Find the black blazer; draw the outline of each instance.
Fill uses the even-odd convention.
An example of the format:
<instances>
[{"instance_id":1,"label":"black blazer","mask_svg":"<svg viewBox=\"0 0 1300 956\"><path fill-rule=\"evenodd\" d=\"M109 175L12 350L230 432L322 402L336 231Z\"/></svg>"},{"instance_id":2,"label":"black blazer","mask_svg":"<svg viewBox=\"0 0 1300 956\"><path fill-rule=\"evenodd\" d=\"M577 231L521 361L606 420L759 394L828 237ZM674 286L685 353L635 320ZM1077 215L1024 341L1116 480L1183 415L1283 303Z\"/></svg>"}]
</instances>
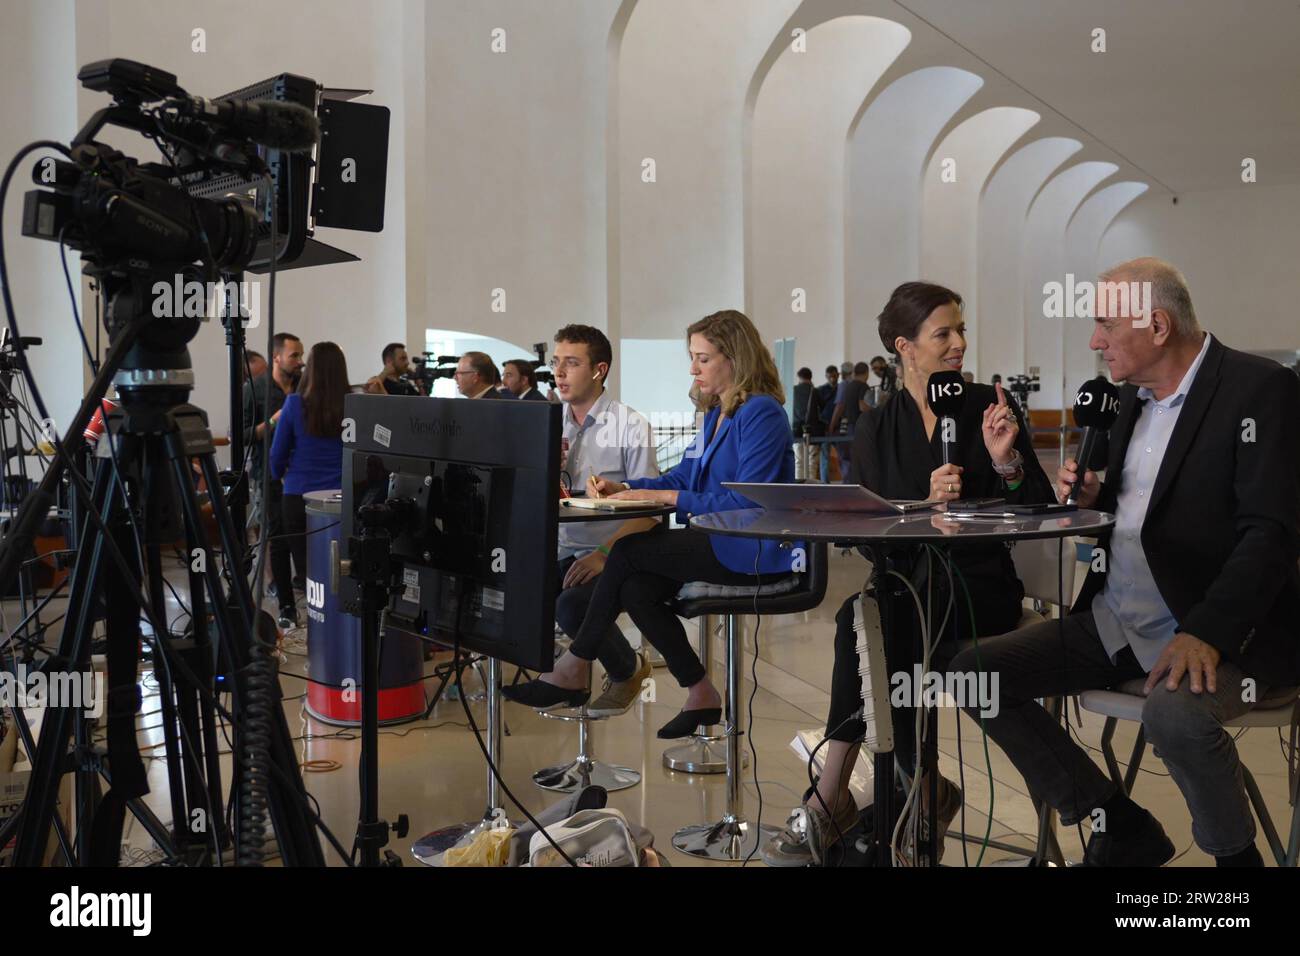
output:
<instances>
[{"instance_id":1,"label":"black blazer","mask_svg":"<svg viewBox=\"0 0 1300 956\"><path fill-rule=\"evenodd\" d=\"M1213 340L1185 399L1157 476L1140 537L1156 586L1182 630L1210 644L1250 676L1272 687L1300 684L1300 572L1300 382L1295 373L1270 360L1232 350ZM1106 477L1096 508L1114 512L1126 453L1141 407L1135 385L1120 388L1120 411L1112 430ZM1090 570L1073 612L1088 611L1106 579L1104 572ZM1109 547L1108 534L1098 544Z\"/></svg>"},{"instance_id":2,"label":"black blazer","mask_svg":"<svg viewBox=\"0 0 1300 956\"><path fill-rule=\"evenodd\" d=\"M850 464L853 480L889 499L928 499L930 474L943 463L940 426L927 441L921 411L906 388L901 387L884 406L861 413L856 426ZM994 470L982 436L982 417L986 408L997 401L995 388L979 383L969 383L963 408L956 422L957 438L953 461L962 467L962 491L964 498L995 497L1022 504L1051 502L1055 500L1052 484L1044 472L1033 449L1030 433L1018 408L1012 404L1020 429L1014 445L1024 459L1024 481L1012 492ZM984 594L1015 612L1023 598L1023 590L1007 547L1003 544L954 545L948 550L976 600Z\"/></svg>"}]
</instances>

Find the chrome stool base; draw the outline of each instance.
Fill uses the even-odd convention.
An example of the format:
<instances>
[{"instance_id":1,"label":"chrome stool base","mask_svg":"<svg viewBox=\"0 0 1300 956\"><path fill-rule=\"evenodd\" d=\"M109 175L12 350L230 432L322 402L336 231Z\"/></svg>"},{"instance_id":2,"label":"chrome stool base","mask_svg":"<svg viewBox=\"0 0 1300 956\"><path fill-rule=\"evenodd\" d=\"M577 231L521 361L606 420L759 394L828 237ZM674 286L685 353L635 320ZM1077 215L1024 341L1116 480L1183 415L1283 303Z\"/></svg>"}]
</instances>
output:
<instances>
[{"instance_id":1,"label":"chrome stool base","mask_svg":"<svg viewBox=\"0 0 1300 956\"><path fill-rule=\"evenodd\" d=\"M715 736L695 736L689 742L664 751L662 761L666 769L678 772L697 774L721 774L726 772L726 736L720 734ZM741 751L741 768L749 766L749 756L747 751Z\"/></svg>"},{"instance_id":2,"label":"chrome stool base","mask_svg":"<svg viewBox=\"0 0 1300 956\"><path fill-rule=\"evenodd\" d=\"M573 793L591 786L599 786L611 792L635 787L641 780L641 774L632 768L607 764L602 761L578 758L569 763L536 771L532 776L534 783L542 789L565 793Z\"/></svg>"},{"instance_id":3,"label":"chrome stool base","mask_svg":"<svg viewBox=\"0 0 1300 956\"><path fill-rule=\"evenodd\" d=\"M542 789L565 793L575 793L593 784L612 792L636 786L641 782L641 774L632 768L608 764L595 759L593 743L590 736L590 723L608 718L590 716L585 704L580 707L538 711L539 715L548 719L575 722L578 726L578 754L571 762L538 770L532 776L534 783Z\"/></svg>"},{"instance_id":4,"label":"chrome stool base","mask_svg":"<svg viewBox=\"0 0 1300 956\"><path fill-rule=\"evenodd\" d=\"M672 838L673 846L680 851L697 857L726 862L742 862L749 858L760 859L761 847L779 834L780 828L765 824L759 827L742 818L728 817L714 824L688 826L677 831Z\"/></svg>"}]
</instances>

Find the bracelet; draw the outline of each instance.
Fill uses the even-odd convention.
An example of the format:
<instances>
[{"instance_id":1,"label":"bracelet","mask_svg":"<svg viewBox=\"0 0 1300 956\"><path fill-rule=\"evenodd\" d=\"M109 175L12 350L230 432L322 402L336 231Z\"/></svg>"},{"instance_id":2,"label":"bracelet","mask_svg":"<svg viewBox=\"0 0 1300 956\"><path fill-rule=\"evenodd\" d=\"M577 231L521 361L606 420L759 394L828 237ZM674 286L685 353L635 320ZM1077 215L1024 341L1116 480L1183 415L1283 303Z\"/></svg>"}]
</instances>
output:
<instances>
[{"instance_id":1,"label":"bracelet","mask_svg":"<svg viewBox=\"0 0 1300 956\"><path fill-rule=\"evenodd\" d=\"M1023 481L1023 473L1013 481L1008 479L1005 479L1008 490L1013 491L1019 488Z\"/></svg>"},{"instance_id":2,"label":"bracelet","mask_svg":"<svg viewBox=\"0 0 1300 956\"><path fill-rule=\"evenodd\" d=\"M603 545L598 546L597 550L608 558L610 555L610 550L606 545L602 544Z\"/></svg>"},{"instance_id":3,"label":"bracelet","mask_svg":"<svg viewBox=\"0 0 1300 956\"><path fill-rule=\"evenodd\" d=\"M1003 465L992 463L993 470L1000 476L1005 479L1009 479L1014 477L1021 471L1024 459L1018 450L1013 450L1013 458L1007 463Z\"/></svg>"}]
</instances>

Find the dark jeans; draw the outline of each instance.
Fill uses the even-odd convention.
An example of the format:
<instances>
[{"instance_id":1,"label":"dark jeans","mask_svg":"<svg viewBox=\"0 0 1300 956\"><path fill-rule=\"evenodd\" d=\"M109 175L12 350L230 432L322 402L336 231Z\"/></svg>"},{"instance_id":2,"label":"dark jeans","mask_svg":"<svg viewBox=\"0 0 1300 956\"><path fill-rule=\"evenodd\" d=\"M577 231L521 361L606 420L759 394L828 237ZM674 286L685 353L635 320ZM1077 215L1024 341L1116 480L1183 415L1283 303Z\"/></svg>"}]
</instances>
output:
<instances>
[{"instance_id":1,"label":"dark jeans","mask_svg":"<svg viewBox=\"0 0 1300 956\"><path fill-rule=\"evenodd\" d=\"M962 650L951 663L954 670L982 671L998 677L1000 707L996 716L983 718L984 730L1001 747L1025 779L1031 795L1057 809L1064 824L1071 825L1088 818L1117 791L1114 783L1034 698L1072 695L1085 690L1112 687L1147 675L1127 647L1112 664L1098 636L1093 616L1089 612L1069 615L1061 625L1054 621L1036 624ZM1255 824L1245 792L1242 767L1231 735L1222 722L1247 712L1251 705L1243 701L1243 672L1225 659L1217 668L1217 693L1192 693L1186 675L1176 692L1166 690L1162 681L1147 697L1142 710L1143 731L1186 799L1192 817L1194 841L1206 852L1216 856L1235 854L1254 844ZM1255 699L1263 699L1267 688L1258 685Z\"/></svg>"},{"instance_id":2,"label":"dark jeans","mask_svg":"<svg viewBox=\"0 0 1300 956\"><path fill-rule=\"evenodd\" d=\"M689 688L707 676L670 601L684 583L699 581L740 586L774 582L786 576L780 573L755 575L732 571L720 563L713 552L708 535L688 529L677 529L665 532L630 535L617 541L595 586L585 618L569 650L586 661L595 659L619 613L626 610L645 638L662 654L672 675L682 687Z\"/></svg>"},{"instance_id":3,"label":"dark jeans","mask_svg":"<svg viewBox=\"0 0 1300 956\"><path fill-rule=\"evenodd\" d=\"M577 634L585 617L600 576L576 587L563 588L564 577L577 559L570 555L559 562L557 581L558 590L555 605L555 618L562 630L572 638ZM611 623L595 654L611 681L619 682L631 679L635 674L638 664L637 656L617 625Z\"/></svg>"},{"instance_id":4,"label":"dark jeans","mask_svg":"<svg viewBox=\"0 0 1300 956\"><path fill-rule=\"evenodd\" d=\"M998 593L998 588L974 587L969 608L959 586L960 600L954 603L940 640L931 652L930 671L942 674L971 634L971 610L974 614L976 631L980 636L1005 633L1017 626L1021 616L1020 602L1009 581L1007 593ZM827 721L827 736L838 741L857 742L866 734L863 720L852 716L862 706L862 688L853 622L857 593L845 600L837 614L830 710ZM913 685L913 666L922 660L921 634L914 600L908 595L890 597L892 626L885 629L886 664L889 675L904 674ZM891 708L896 763L910 772L916 763L914 695L908 695L904 705ZM947 584L935 587L933 623L937 628L948 605Z\"/></svg>"},{"instance_id":5,"label":"dark jeans","mask_svg":"<svg viewBox=\"0 0 1300 956\"><path fill-rule=\"evenodd\" d=\"M268 526L271 537L271 561L272 575L277 590L280 607L286 609L295 606L293 577L290 568L290 560L299 577L306 574L306 527L305 504L303 495L283 494L281 482L272 482L274 490L268 509Z\"/></svg>"}]
</instances>

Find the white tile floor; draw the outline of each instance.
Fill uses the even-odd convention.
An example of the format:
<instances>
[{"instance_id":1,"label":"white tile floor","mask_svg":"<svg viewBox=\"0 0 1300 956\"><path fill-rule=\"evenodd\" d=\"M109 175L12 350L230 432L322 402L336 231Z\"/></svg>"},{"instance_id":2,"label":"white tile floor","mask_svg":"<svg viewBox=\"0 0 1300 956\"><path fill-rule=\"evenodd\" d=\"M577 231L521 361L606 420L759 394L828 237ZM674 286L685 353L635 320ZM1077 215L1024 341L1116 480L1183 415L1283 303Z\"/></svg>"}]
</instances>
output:
<instances>
[{"instance_id":1,"label":"white tile floor","mask_svg":"<svg viewBox=\"0 0 1300 956\"><path fill-rule=\"evenodd\" d=\"M758 755L756 786L752 769L745 774L744 798L749 819L757 817L761 790L763 823L781 824L806 785L806 768L787 746L798 731L821 727L826 717L833 653L833 615L843 597L859 587L868 566L858 556L833 554L827 601L813 612L764 619L759 635L758 688L753 701L753 743ZM381 738L381 808L390 821L402 812L410 817L410 834L390 846L409 861L409 844L428 830L480 817L484 809L486 768L458 701L441 701L429 720L384 729ZM664 670L656 670L656 702L638 704L626 715L596 724L591 737L600 759L633 767L643 774L641 785L611 795L610 803L650 829L674 866L713 865L671 850L671 835L679 826L716 820L723 812L725 788L722 776L694 776L664 770L660 757L667 744L655 738L655 730L679 709L684 695ZM975 724L962 719L964 769L958 770L955 712L947 708L940 713L941 772L966 787L966 831L983 836L992 815L991 838L1020 846L1032 846L1037 819L1020 776L994 744L988 747L988 765ZM302 706L305 665L305 631L295 631L286 640L282 665L286 715L302 761L337 761L337 770L305 773L307 787L319 802L325 820L343 845L350 848L359 804L356 772L359 750L357 731L329 726L307 716ZM508 787L535 812L555 799L530 781L534 769L565 762L576 754L576 728L509 703L504 706L508 729L502 768ZM1178 847L1177 866L1213 864L1194 844L1183 799L1159 760L1148 752L1133 796L1156 815ZM1277 825L1285 831L1290 819L1283 758L1275 730L1250 730L1237 742L1244 761L1253 769ZM145 707L140 720L142 747L161 742L156 685L147 671ZM164 761L151 759L149 804L167 820ZM1078 738L1091 747L1099 747L1102 719L1084 712ZM127 832L136 860L147 859L152 844L137 824ZM1125 762L1135 736L1132 725L1121 725L1115 737L1116 752ZM1080 840L1073 830L1059 834L1067 859L1080 857ZM745 642L744 697L749 700L753 641L748 633ZM714 680L721 686L722 643L719 635L713 644ZM945 863L961 866L961 846L950 834ZM989 849L983 864L1015 858L1004 850ZM486 716L482 702L471 706L481 728ZM978 845L966 848L972 865L980 854ZM1257 845L1270 857L1261 834ZM14 607L4 608L12 622Z\"/></svg>"}]
</instances>

